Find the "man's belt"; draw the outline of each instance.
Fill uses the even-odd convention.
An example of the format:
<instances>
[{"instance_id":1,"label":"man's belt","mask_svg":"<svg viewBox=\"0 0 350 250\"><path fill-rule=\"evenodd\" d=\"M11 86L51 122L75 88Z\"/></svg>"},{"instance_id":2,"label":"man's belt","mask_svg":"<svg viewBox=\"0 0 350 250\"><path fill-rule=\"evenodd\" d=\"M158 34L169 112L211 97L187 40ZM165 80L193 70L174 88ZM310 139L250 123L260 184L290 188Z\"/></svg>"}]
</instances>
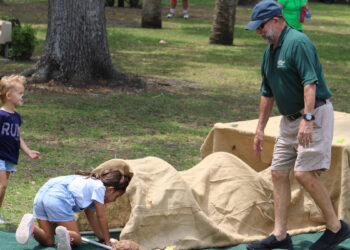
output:
<instances>
[{"instance_id":1,"label":"man's belt","mask_svg":"<svg viewBox=\"0 0 350 250\"><path fill-rule=\"evenodd\" d=\"M315 109L327 103L327 101L325 100L316 100L315 105L314 109L315 107Z\"/></svg>"},{"instance_id":2,"label":"man's belt","mask_svg":"<svg viewBox=\"0 0 350 250\"><path fill-rule=\"evenodd\" d=\"M287 118L291 121L292 121L296 120L302 116L302 113L300 112L296 112L296 113L288 115L286 115Z\"/></svg>"},{"instance_id":3,"label":"man's belt","mask_svg":"<svg viewBox=\"0 0 350 250\"><path fill-rule=\"evenodd\" d=\"M300 112L296 112L296 113L288 115L285 116L291 121L297 120L298 118L302 117L302 113ZM315 109L327 103L327 101L325 100L316 100L314 108Z\"/></svg>"}]
</instances>

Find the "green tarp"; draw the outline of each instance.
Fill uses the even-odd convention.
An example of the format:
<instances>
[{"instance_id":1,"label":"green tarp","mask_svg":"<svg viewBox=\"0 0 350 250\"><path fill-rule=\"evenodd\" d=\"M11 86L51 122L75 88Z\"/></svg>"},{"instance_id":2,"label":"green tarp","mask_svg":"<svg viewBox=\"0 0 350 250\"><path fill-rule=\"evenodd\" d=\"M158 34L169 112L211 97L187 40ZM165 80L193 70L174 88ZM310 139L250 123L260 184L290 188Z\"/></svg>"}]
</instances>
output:
<instances>
[{"instance_id":1,"label":"green tarp","mask_svg":"<svg viewBox=\"0 0 350 250\"><path fill-rule=\"evenodd\" d=\"M292 236L292 238L294 250L305 250L309 249L310 245L318 239L322 234L322 232L318 233L303 234ZM206 250L220 250L246 250L246 244L241 244L241 245L229 247L219 248L212 248ZM350 239L348 239L345 241L336 248L334 249L337 250L350 250Z\"/></svg>"},{"instance_id":2,"label":"green tarp","mask_svg":"<svg viewBox=\"0 0 350 250\"><path fill-rule=\"evenodd\" d=\"M17 243L15 237L15 232L13 231L6 231L0 230L0 250L42 250L40 249L49 250L55 250L58 248L54 247L43 247L39 245L36 240L32 237L30 239L28 243L28 247L27 245L22 245ZM87 243L83 243L80 248L72 248L75 249L89 250L98 249L105 249ZM97 238L93 236L83 236L88 239L97 241ZM119 239L119 234L116 234L112 233L111 236L112 238ZM56 238L56 242L57 244L57 240Z\"/></svg>"},{"instance_id":3,"label":"green tarp","mask_svg":"<svg viewBox=\"0 0 350 250\"><path fill-rule=\"evenodd\" d=\"M11 231L6 231L0 230L0 250L39 250L43 249L46 250L53 250L57 248L53 247L41 247L32 237L29 241L29 245L21 245L16 242L15 237L15 232ZM305 234L297 235L292 237L294 248L296 250L301 250L308 249L310 245L320 237L323 233L314 233L312 234ZM206 250L216 249L219 250L241 250L246 249L246 244L240 244L242 245L228 247L218 248L211 248ZM350 250L350 238L338 246L335 250ZM85 243L78 249L86 250L91 249L104 249L93 245ZM97 239L93 236L83 236L93 240ZM112 234L111 237L118 239L118 234Z\"/></svg>"}]
</instances>

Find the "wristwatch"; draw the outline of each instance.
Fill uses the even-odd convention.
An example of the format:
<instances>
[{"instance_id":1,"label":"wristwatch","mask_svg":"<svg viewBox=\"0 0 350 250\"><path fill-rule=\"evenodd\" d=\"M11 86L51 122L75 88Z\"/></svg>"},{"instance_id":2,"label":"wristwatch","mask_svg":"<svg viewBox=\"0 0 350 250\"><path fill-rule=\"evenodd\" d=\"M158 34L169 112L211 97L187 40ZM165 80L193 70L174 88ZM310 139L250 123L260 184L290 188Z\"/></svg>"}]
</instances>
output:
<instances>
[{"instance_id":1,"label":"wristwatch","mask_svg":"<svg viewBox=\"0 0 350 250\"><path fill-rule=\"evenodd\" d=\"M303 113L303 119L307 120L305 121L310 121L315 120L315 116L313 114L309 113L305 113L304 115Z\"/></svg>"}]
</instances>

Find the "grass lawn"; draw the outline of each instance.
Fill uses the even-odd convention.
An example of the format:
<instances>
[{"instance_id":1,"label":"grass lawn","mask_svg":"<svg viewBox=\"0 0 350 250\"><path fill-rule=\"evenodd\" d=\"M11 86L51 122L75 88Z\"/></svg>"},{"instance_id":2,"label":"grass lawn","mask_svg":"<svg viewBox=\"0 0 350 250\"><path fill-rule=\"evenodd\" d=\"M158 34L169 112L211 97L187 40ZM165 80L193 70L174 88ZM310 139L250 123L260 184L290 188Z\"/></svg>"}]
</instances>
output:
<instances>
[{"instance_id":1,"label":"grass lawn","mask_svg":"<svg viewBox=\"0 0 350 250\"><path fill-rule=\"evenodd\" d=\"M250 18L251 8L238 7L233 46L208 45L215 0L191 0L190 19L184 20L180 17L181 5L179 5L176 18L168 20L166 16L169 2L164 1L162 29L140 29L141 17L141 9L106 8L109 46L113 62L117 70L140 75L150 83L146 90L94 89L85 91L68 88L58 90L28 86L25 96L25 105L17 110L22 116L21 135L30 147L41 152L42 160L38 161L30 160L22 152L17 169L17 173L10 176L8 188L1 213L11 223L0 229L15 229L22 215L27 212L31 212L34 195L39 188L48 178L61 175L71 174L78 169L90 169L111 158L133 159L152 155L162 158L180 170L190 168L200 161L199 148L214 123L256 119L258 115L260 76L260 59L266 46L258 35L253 31L245 31L244 27ZM350 112L349 96L350 62L350 5L342 4L328 5L311 1L312 19L305 22L304 31L314 42L322 62L328 84L334 95L332 99L336 111ZM5 0L6 5L0 5L0 16L10 14L20 19L22 23L32 24L36 31L39 42L34 52L33 60L28 62L9 62L0 58L0 75L19 73L23 70L32 66L41 54L44 48L47 22L47 0L26 1L12 0ZM275 108L273 115L278 114ZM160 43L161 39L167 43Z\"/></svg>"}]
</instances>

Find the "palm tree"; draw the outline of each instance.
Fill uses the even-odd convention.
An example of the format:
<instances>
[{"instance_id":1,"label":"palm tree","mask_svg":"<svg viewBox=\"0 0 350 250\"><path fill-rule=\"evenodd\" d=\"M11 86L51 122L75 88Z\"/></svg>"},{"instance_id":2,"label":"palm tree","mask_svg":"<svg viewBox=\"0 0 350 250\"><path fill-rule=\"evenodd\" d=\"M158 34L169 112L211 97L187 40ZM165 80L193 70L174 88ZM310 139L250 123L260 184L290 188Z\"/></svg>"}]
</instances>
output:
<instances>
[{"instance_id":1,"label":"palm tree","mask_svg":"<svg viewBox=\"0 0 350 250\"><path fill-rule=\"evenodd\" d=\"M214 12L214 18L210 38L210 43L212 44L233 45L233 40L235 20L236 8L238 0L217 0Z\"/></svg>"}]
</instances>

